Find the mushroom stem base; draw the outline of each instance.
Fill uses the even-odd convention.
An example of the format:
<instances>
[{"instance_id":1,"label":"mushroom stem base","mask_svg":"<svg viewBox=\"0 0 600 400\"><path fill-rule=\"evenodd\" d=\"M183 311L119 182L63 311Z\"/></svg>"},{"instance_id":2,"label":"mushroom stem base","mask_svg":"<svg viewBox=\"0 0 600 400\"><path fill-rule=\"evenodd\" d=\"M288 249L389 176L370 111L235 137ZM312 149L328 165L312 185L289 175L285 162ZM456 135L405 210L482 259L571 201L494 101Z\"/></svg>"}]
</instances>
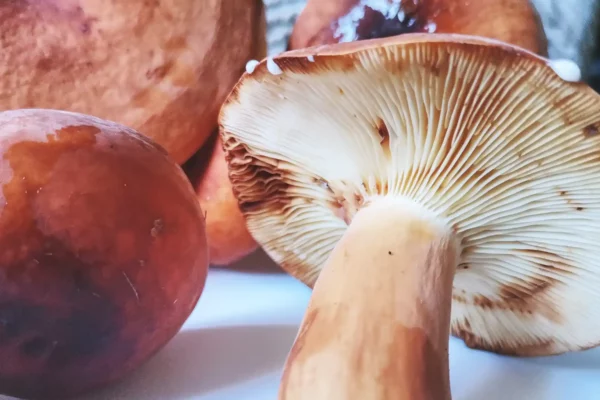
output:
<instances>
[{"instance_id":1,"label":"mushroom stem base","mask_svg":"<svg viewBox=\"0 0 600 400\"><path fill-rule=\"evenodd\" d=\"M335 248L314 287L312 297L298 335L287 360L279 392L279 400L447 400L451 399L449 379L448 349L452 285L459 254L459 247L451 231L424 210L410 204L389 199L380 199L359 211Z\"/></svg>"}]
</instances>

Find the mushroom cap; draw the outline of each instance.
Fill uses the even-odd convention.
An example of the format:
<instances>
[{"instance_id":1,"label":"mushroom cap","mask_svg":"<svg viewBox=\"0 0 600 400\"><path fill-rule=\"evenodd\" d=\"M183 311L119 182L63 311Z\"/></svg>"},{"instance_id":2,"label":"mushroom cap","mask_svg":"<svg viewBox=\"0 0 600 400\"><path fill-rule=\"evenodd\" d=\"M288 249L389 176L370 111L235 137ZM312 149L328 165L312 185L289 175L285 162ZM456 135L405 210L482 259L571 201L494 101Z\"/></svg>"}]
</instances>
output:
<instances>
[{"instance_id":1,"label":"mushroom cap","mask_svg":"<svg viewBox=\"0 0 600 400\"><path fill-rule=\"evenodd\" d=\"M296 20L289 42L289 49L298 49L312 46L387 37L401 34L418 32L464 34L481 36L504 41L527 49L535 53L546 56L548 43L539 13L530 0L478 0L474 1L454 0L310 0Z\"/></svg>"},{"instance_id":2,"label":"mushroom cap","mask_svg":"<svg viewBox=\"0 0 600 400\"><path fill-rule=\"evenodd\" d=\"M164 147L178 163L184 162L198 149L216 128L219 108L243 72L247 59L263 57L265 51L264 12L261 0L187 0L163 2L139 0L116 1L90 0L70 0L66 1L16 1L0 2L0 45L3 57L0 67L0 109L49 108L85 113L132 127Z\"/></svg>"},{"instance_id":3,"label":"mushroom cap","mask_svg":"<svg viewBox=\"0 0 600 400\"><path fill-rule=\"evenodd\" d=\"M228 174L228 169L220 136L215 134L183 167L193 186L200 205L205 214L205 219L210 259L212 265L226 266L238 261L256 250L258 245L248 231L244 217L239 208L237 200L233 193Z\"/></svg>"},{"instance_id":4,"label":"mushroom cap","mask_svg":"<svg viewBox=\"0 0 600 400\"><path fill-rule=\"evenodd\" d=\"M600 342L600 291L600 263L596 246L600 238L600 96L583 83L562 81L545 59L523 49L493 40L459 35L406 34L392 38L347 43L289 52L261 62L252 74L245 74L221 109L220 125L233 188L252 235L277 264L311 287L329 255L362 204L379 196L398 196L414 201L437 215L453 229L463 247L454 282L451 330L471 347L517 355L553 354L595 346Z\"/></svg>"},{"instance_id":5,"label":"mushroom cap","mask_svg":"<svg viewBox=\"0 0 600 400\"><path fill-rule=\"evenodd\" d=\"M67 399L122 379L146 362L172 339L193 311L204 289L208 270L208 255L203 213L182 170L160 146L128 127L83 114L45 109L0 111L0 322L0 397Z\"/></svg>"}]
</instances>

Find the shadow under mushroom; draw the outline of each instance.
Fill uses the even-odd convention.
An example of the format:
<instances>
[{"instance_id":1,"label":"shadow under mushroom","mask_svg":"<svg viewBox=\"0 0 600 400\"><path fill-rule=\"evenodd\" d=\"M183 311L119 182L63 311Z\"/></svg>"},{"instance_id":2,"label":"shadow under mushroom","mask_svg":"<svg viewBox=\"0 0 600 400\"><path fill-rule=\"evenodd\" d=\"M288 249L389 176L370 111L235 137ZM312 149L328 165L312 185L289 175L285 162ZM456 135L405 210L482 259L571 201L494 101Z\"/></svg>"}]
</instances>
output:
<instances>
[{"instance_id":1,"label":"shadow under mushroom","mask_svg":"<svg viewBox=\"0 0 600 400\"><path fill-rule=\"evenodd\" d=\"M533 400L550 400L548 380L552 377L543 371L539 373L524 373L524 368L516 366L509 362L504 361L498 364L494 369L494 373L486 379L480 379L479 376L475 375L471 385L465 385L465 389L462 394L457 394L454 400L479 400L483 399L490 400L524 399Z\"/></svg>"},{"instance_id":2,"label":"shadow under mushroom","mask_svg":"<svg viewBox=\"0 0 600 400\"><path fill-rule=\"evenodd\" d=\"M556 356L539 357L528 359L521 360L526 363L534 364L546 367L554 367L581 370L600 370L600 348L597 348L584 351L568 353Z\"/></svg>"},{"instance_id":3,"label":"shadow under mushroom","mask_svg":"<svg viewBox=\"0 0 600 400\"><path fill-rule=\"evenodd\" d=\"M278 273L283 274L284 272L262 249L258 249L251 254L227 266L220 266L214 265L210 267L213 269L220 269L244 272L244 273L259 274L269 273L267 274Z\"/></svg>"},{"instance_id":4,"label":"shadow under mushroom","mask_svg":"<svg viewBox=\"0 0 600 400\"><path fill-rule=\"evenodd\" d=\"M181 332L160 352L137 372L118 384L107 389L78 399L89 400L132 398L148 400L169 399L187 399L193 396L214 391L231 385L249 380L281 369L297 332L297 325L256 325L254 326L231 326L201 329Z\"/></svg>"}]
</instances>

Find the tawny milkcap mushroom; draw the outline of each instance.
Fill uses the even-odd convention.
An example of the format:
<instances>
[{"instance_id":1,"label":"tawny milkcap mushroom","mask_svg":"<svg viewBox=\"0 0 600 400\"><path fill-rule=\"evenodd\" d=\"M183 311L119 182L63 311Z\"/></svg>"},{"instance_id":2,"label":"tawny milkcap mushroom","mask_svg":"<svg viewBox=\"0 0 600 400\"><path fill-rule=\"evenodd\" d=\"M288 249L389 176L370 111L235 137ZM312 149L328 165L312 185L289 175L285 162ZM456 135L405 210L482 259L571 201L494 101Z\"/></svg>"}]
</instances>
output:
<instances>
[{"instance_id":1,"label":"tawny milkcap mushroom","mask_svg":"<svg viewBox=\"0 0 600 400\"><path fill-rule=\"evenodd\" d=\"M527 49L541 55L547 55L548 44L539 14L534 6L529 0L478 0L474 1L456 0L310 0L296 21L289 42L289 49L298 49L312 46L387 37L408 33L424 32L435 33L450 33L476 35L504 41Z\"/></svg>"},{"instance_id":2,"label":"tawny milkcap mushroom","mask_svg":"<svg viewBox=\"0 0 600 400\"><path fill-rule=\"evenodd\" d=\"M187 0L164 2L150 2L143 0L108 2L100 0L27 2L21 1L0 2L0 46L2 53L0 88L0 109L37 108L61 109L89 114L130 126L162 145L177 162L183 163L200 147L217 126L218 109L243 72L247 61L265 51L265 19L262 0Z\"/></svg>"},{"instance_id":3,"label":"tawny milkcap mushroom","mask_svg":"<svg viewBox=\"0 0 600 400\"><path fill-rule=\"evenodd\" d=\"M205 222L208 239L210 263L213 265L226 266L238 261L256 250L258 246L248 231L245 221L232 190L231 184L228 177L228 169L220 136L217 134L210 138L200 151L195 154L183 167L194 188L201 207L205 214Z\"/></svg>"},{"instance_id":4,"label":"tawny milkcap mushroom","mask_svg":"<svg viewBox=\"0 0 600 400\"><path fill-rule=\"evenodd\" d=\"M549 355L596 346L600 343L600 264L596 250L600 234L600 96L577 79L577 72L520 48L494 40L458 35L408 34L385 39L339 44L290 52L258 63L252 74L245 74L221 110L220 123L233 189L254 239L288 272L314 289L308 310L286 364L280 394L280 399L449 399L448 348L449 331L470 347L519 356Z\"/></svg>"}]
</instances>

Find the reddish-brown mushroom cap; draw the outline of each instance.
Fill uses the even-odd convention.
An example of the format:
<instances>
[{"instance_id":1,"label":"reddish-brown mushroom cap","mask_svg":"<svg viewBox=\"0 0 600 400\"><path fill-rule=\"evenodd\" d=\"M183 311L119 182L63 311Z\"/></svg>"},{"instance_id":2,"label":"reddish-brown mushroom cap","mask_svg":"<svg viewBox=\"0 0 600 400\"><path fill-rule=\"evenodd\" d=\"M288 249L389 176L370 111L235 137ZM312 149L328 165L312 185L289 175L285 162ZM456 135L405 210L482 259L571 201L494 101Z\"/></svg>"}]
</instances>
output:
<instances>
[{"instance_id":1,"label":"reddish-brown mushroom cap","mask_svg":"<svg viewBox=\"0 0 600 400\"><path fill-rule=\"evenodd\" d=\"M600 277L596 244L600 239L600 209L595 201L600 195L600 97L584 84L562 80L547 60L530 52L495 41L458 35L409 34L386 39L339 44L289 52L261 62L252 72L244 75L222 109L219 121L228 160L232 185L253 236L284 269L312 287L336 244L343 236L357 211L381 197L399 198L418 204L447 226L460 244L460 258L453 284L451 330L473 347L519 355L553 354L595 346L600 342L598 310Z\"/></svg>"},{"instance_id":2,"label":"reddish-brown mushroom cap","mask_svg":"<svg viewBox=\"0 0 600 400\"><path fill-rule=\"evenodd\" d=\"M64 399L121 379L150 358L177 333L194 308L203 290L208 269L208 257L204 218L191 185L181 169L161 147L130 128L90 116L61 111L36 109L0 111L0 393L23 398L43 398Z\"/></svg>"},{"instance_id":3,"label":"reddish-brown mushroom cap","mask_svg":"<svg viewBox=\"0 0 600 400\"><path fill-rule=\"evenodd\" d=\"M69 1L9 1L0 3L0 45L3 57L0 67L0 109L37 108L61 109L89 114L132 127L164 147L178 163L184 162L200 147L217 126L218 109L244 70L247 60L263 54L266 46L264 8L261 0L187 0L164 2L137 0L110 2L99 0L73 0Z\"/></svg>"},{"instance_id":4,"label":"reddish-brown mushroom cap","mask_svg":"<svg viewBox=\"0 0 600 400\"><path fill-rule=\"evenodd\" d=\"M491 38L519 46L541 55L547 55L547 39L539 14L530 0L478 0L474 1L456 0L310 0L296 21L289 43L289 49L293 50L312 46L387 37L402 34L419 32L465 34Z\"/></svg>"}]
</instances>

